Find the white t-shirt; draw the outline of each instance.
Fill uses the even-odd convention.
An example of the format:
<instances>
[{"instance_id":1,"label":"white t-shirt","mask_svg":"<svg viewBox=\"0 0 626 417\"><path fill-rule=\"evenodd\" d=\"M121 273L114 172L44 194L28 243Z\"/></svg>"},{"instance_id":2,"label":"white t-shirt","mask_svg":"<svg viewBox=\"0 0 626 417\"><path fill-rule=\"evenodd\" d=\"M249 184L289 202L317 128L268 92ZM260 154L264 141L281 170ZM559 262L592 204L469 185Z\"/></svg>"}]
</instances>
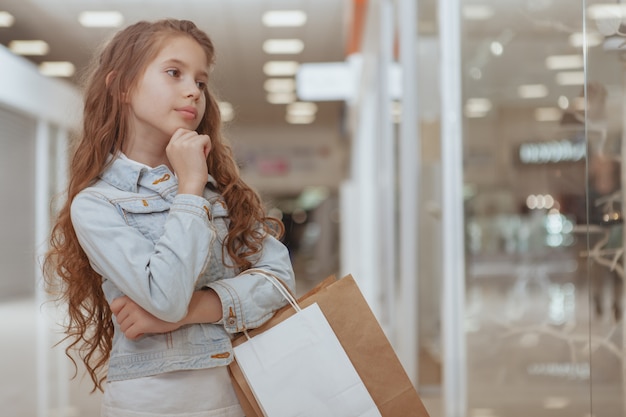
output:
<instances>
[{"instance_id":1,"label":"white t-shirt","mask_svg":"<svg viewBox=\"0 0 626 417\"><path fill-rule=\"evenodd\" d=\"M214 368L171 372L153 376L106 383L102 406L102 417L244 417L244 413L239 404L226 367L222 366Z\"/></svg>"}]
</instances>

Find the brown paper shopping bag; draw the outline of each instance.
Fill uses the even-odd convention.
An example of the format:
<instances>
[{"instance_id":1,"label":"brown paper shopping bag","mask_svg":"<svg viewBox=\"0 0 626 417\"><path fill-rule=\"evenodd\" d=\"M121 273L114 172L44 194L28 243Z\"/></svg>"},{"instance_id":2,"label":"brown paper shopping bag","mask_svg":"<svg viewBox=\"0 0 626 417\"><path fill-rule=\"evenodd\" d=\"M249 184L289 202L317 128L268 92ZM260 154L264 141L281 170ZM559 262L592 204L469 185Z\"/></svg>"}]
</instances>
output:
<instances>
[{"instance_id":1,"label":"brown paper shopping bag","mask_svg":"<svg viewBox=\"0 0 626 417\"><path fill-rule=\"evenodd\" d=\"M297 301L302 308L315 303L320 307L383 417L429 417L427 412L382 329L378 323L352 276L349 275L339 280L329 277ZM229 365L232 381L246 417L264 417L236 361ZM248 335L252 337L278 324L295 313L291 306L287 306L276 313L272 319L259 328L249 331ZM232 340L234 347L246 341L243 335Z\"/></svg>"}]
</instances>

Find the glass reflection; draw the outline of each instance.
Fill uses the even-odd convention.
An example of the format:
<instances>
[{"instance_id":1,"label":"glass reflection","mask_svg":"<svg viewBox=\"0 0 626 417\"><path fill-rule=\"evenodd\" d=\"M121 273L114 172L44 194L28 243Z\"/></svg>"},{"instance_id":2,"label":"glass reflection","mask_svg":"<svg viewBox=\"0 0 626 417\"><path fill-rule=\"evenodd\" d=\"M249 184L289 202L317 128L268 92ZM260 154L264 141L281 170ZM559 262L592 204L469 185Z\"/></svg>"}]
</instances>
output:
<instances>
[{"instance_id":1,"label":"glass reflection","mask_svg":"<svg viewBox=\"0 0 626 417\"><path fill-rule=\"evenodd\" d=\"M468 416L511 416L523 413L538 416L624 416L622 316L623 272L621 150L622 124L622 54L615 51L626 46L623 5L602 6L600 1L518 0L504 2L482 1L491 11L470 19L475 1L461 0L464 15L462 36L464 123L464 181L469 192L465 205L467 270L466 325L468 372ZM476 103L490 102L489 108L479 113L473 109Z\"/></svg>"}]
</instances>

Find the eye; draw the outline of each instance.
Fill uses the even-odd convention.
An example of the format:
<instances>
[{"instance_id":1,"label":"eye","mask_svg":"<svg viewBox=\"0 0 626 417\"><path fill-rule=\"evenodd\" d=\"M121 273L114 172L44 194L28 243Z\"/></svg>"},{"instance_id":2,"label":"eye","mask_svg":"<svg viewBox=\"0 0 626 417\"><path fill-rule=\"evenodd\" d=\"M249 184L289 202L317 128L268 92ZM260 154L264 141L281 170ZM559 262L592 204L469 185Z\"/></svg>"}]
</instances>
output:
<instances>
[{"instance_id":1,"label":"eye","mask_svg":"<svg viewBox=\"0 0 626 417\"><path fill-rule=\"evenodd\" d=\"M207 86L206 82L200 81L196 81L196 83L197 87L201 90L205 90Z\"/></svg>"},{"instance_id":2,"label":"eye","mask_svg":"<svg viewBox=\"0 0 626 417\"><path fill-rule=\"evenodd\" d=\"M172 77L176 78L180 76L180 71L176 69L169 69L165 72Z\"/></svg>"}]
</instances>

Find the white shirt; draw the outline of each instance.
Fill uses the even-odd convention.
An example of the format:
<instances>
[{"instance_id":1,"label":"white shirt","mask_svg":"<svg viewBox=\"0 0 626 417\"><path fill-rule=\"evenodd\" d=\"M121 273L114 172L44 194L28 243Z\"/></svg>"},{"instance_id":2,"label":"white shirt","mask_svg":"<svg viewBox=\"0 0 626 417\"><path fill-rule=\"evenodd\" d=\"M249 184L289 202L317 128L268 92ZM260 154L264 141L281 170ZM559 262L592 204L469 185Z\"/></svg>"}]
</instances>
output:
<instances>
[{"instance_id":1,"label":"white shirt","mask_svg":"<svg viewBox=\"0 0 626 417\"><path fill-rule=\"evenodd\" d=\"M244 417L244 413L239 404L226 367L213 368L196 370L171 372L153 376L106 383L102 406L102 417Z\"/></svg>"}]
</instances>

